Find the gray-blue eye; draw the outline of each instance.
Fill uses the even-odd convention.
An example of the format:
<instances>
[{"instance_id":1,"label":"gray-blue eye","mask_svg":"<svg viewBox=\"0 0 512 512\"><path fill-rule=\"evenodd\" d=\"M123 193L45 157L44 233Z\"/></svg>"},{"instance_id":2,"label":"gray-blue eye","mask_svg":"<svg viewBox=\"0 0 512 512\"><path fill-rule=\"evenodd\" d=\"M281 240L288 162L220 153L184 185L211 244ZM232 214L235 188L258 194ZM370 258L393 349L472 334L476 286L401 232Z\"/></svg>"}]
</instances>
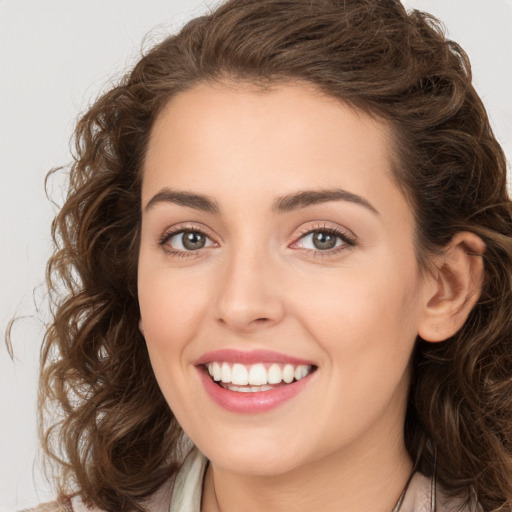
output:
<instances>
[{"instance_id":1,"label":"gray-blue eye","mask_svg":"<svg viewBox=\"0 0 512 512\"><path fill-rule=\"evenodd\" d=\"M201 249L213 245L213 242L202 232L195 230L182 230L169 237L167 242L173 249L183 251L192 251Z\"/></svg>"},{"instance_id":2,"label":"gray-blue eye","mask_svg":"<svg viewBox=\"0 0 512 512\"><path fill-rule=\"evenodd\" d=\"M306 249L317 250L329 250L339 246L345 243L339 235L327 230L315 230L301 237L301 247Z\"/></svg>"}]
</instances>

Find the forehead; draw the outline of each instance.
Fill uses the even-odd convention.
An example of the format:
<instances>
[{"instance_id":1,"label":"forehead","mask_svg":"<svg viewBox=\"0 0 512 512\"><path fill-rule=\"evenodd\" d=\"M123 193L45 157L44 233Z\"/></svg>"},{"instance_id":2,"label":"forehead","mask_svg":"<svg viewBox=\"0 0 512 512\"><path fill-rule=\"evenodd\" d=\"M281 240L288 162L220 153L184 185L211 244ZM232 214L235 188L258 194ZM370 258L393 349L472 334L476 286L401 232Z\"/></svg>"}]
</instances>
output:
<instances>
[{"instance_id":1,"label":"forehead","mask_svg":"<svg viewBox=\"0 0 512 512\"><path fill-rule=\"evenodd\" d=\"M347 127L346 138L349 131L354 132L354 136L362 132L372 136L373 140L381 143L381 148L387 150L393 137L393 132L384 120L373 117L341 100L325 93L315 86L306 82L283 82L268 84L255 84L248 82L221 81L201 83L177 94L171 98L158 116L152 130L150 141L150 149L161 136L169 143L169 136L176 137L188 130L193 131L197 137L202 136L203 142L208 142L213 134L211 128L231 130L235 127L240 134L240 139L249 134L262 136L261 142L270 142L270 138L291 141L307 137L316 142L325 138L329 131L333 134L327 141L338 136L343 125ZM337 139L338 145L343 145L343 140ZM386 156L393 157L390 151ZM272 119L272 126L267 125Z\"/></svg>"},{"instance_id":2,"label":"forehead","mask_svg":"<svg viewBox=\"0 0 512 512\"><path fill-rule=\"evenodd\" d=\"M342 187L360 195L374 195L376 190L396 189L392 175L393 159L391 130L385 123L349 106L337 99L324 94L311 85L300 83L286 83L264 88L244 83L228 83L200 84L173 97L157 118L151 134L144 167L143 198L165 186L192 189L201 188L205 193L222 194L236 188L239 194L243 189L255 191L263 188L287 193L302 188L321 188Z\"/></svg>"}]
</instances>

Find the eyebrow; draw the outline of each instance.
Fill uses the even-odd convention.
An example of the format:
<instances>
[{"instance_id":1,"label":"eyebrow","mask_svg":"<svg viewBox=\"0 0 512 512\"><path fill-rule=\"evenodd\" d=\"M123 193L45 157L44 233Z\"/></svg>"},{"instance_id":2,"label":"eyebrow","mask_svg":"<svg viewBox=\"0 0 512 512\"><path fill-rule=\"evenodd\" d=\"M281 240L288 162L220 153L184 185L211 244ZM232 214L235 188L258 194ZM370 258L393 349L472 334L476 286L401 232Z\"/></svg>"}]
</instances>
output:
<instances>
[{"instance_id":1,"label":"eyebrow","mask_svg":"<svg viewBox=\"0 0 512 512\"><path fill-rule=\"evenodd\" d=\"M296 192L280 197L272 204L272 211L275 213L283 213L314 205L332 201L345 201L357 204L364 207L373 213L379 216L379 212L367 200L360 196L342 189L327 189L325 190L308 190ZM171 203L210 213L216 214L220 213L220 208L216 200L205 195L180 191L175 191L168 188L164 188L151 198L145 207L145 211L147 211L159 203Z\"/></svg>"},{"instance_id":2,"label":"eyebrow","mask_svg":"<svg viewBox=\"0 0 512 512\"><path fill-rule=\"evenodd\" d=\"M147 211L159 203L171 203L191 208L202 211L216 214L220 212L220 209L217 202L213 199L207 196L198 194L181 191L174 191L168 188L164 188L151 198L145 207L145 211Z\"/></svg>"},{"instance_id":3,"label":"eyebrow","mask_svg":"<svg viewBox=\"0 0 512 512\"><path fill-rule=\"evenodd\" d=\"M365 199L362 197L342 189L328 189L326 190L307 190L294 193L279 198L273 203L272 211L279 213L287 212L313 205L333 201L345 201L357 204L366 208L375 214L379 215L378 211Z\"/></svg>"}]
</instances>

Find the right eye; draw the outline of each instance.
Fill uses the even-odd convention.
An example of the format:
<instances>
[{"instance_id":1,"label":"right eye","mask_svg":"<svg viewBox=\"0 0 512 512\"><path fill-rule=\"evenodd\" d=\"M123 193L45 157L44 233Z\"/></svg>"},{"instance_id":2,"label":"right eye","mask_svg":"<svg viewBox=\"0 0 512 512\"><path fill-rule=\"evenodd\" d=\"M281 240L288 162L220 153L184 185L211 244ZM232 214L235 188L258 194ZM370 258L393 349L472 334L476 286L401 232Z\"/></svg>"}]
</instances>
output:
<instances>
[{"instance_id":1,"label":"right eye","mask_svg":"<svg viewBox=\"0 0 512 512\"><path fill-rule=\"evenodd\" d=\"M166 233L160 242L162 246L166 246L170 252L189 252L198 250L215 245L215 243L202 231L195 229L179 229L181 230Z\"/></svg>"}]
</instances>

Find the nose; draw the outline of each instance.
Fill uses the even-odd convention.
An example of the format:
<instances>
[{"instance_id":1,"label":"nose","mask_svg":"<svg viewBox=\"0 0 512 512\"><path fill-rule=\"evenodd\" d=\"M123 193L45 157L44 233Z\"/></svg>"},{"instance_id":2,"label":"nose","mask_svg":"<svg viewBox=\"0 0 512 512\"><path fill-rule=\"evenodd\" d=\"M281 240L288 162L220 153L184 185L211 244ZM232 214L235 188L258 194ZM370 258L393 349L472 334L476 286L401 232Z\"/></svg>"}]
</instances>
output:
<instances>
[{"instance_id":1,"label":"nose","mask_svg":"<svg viewBox=\"0 0 512 512\"><path fill-rule=\"evenodd\" d=\"M215 304L217 321L234 331L241 333L248 333L278 324L284 316L283 289L278 276L279 270L269 257L264 255L260 252L248 251L239 251L230 256L218 278L217 299Z\"/></svg>"}]
</instances>

